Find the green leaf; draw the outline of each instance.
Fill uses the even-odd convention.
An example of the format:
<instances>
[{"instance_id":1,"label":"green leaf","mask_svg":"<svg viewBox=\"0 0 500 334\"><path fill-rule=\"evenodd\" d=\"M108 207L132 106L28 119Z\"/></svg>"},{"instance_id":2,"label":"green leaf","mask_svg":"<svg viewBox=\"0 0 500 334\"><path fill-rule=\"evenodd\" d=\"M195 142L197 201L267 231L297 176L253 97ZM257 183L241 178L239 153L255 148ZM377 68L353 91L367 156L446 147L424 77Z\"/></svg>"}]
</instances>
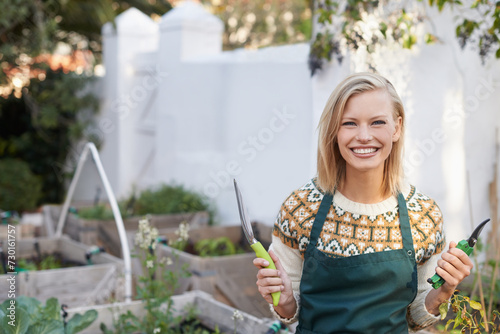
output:
<instances>
[{"instance_id":1,"label":"green leaf","mask_svg":"<svg viewBox=\"0 0 500 334\"><path fill-rule=\"evenodd\" d=\"M31 334L64 334L64 325L62 321L54 320L55 319L51 319L49 320L45 320L29 327L28 333Z\"/></svg>"},{"instance_id":2,"label":"green leaf","mask_svg":"<svg viewBox=\"0 0 500 334\"><path fill-rule=\"evenodd\" d=\"M449 308L448 304L446 301L439 306L439 310L441 318L439 319L444 320L446 318Z\"/></svg>"},{"instance_id":3,"label":"green leaf","mask_svg":"<svg viewBox=\"0 0 500 334\"><path fill-rule=\"evenodd\" d=\"M453 329L457 328L463 321L463 320L460 315L460 313L457 313L457 314L454 320L454 324Z\"/></svg>"},{"instance_id":4,"label":"green leaf","mask_svg":"<svg viewBox=\"0 0 500 334\"><path fill-rule=\"evenodd\" d=\"M35 323L39 315L39 309L41 306L41 304L37 299L29 297L23 296L19 296L21 297L16 298L16 309L21 307L25 309L29 318L31 323Z\"/></svg>"},{"instance_id":5,"label":"green leaf","mask_svg":"<svg viewBox=\"0 0 500 334\"><path fill-rule=\"evenodd\" d=\"M428 33L425 36L425 40L426 44L432 44L436 42L437 41L437 37L435 35Z\"/></svg>"},{"instance_id":6,"label":"green leaf","mask_svg":"<svg viewBox=\"0 0 500 334\"><path fill-rule=\"evenodd\" d=\"M44 318L48 320L54 320L61 321L61 307L57 299L55 298L51 298L46 301L46 305L43 311Z\"/></svg>"},{"instance_id":7,"label":"green leaf","mask_svg":"<svg viewBox=\"0 0 500 334\"><path fill-rule=\"evenodd\" d=\"M476 310L481 310L482 308L482 307L481 303L478 302L473 300L469 300L471 301L469 302L471 307Z\"/></svg>"},{"instance_id":8,"label":"green leaf","mask_svg":"<svg viewBox=\"0 0 500 334\"><path fill-rule=\"evenodd\" d=\"M66 334L72 334L77 333L83 330L89 326L96 320L97 316L97 311L93 310L89 310L85 312L83 316L79 314L76 314L67 322L66 327Z\"/></svg>"},{"instance_id":9,"label":"green leaf","mask_svg":"<svg viewBox=\"0 0 500 334\"><path fill-rule=\"evenodd\" d=\"M20 307L16 307L15 314L15 319L10 318L8 315L2 318L0 323L1 327L4 331L3 334L23 334L30 332L26 332L31 324L31 320L28 312L24 308Z\"/></svg>"},{"instance_id":10,"label":"green leaf","mask_svg":"<svg viewBox=\"0 0 500 334\"><path fill-rule=\"evenodd\" d=\"M381 22L379 26L379 29L382 34L385 37L383 38L387 38L386 35L386 34L388 27L386 23L382 22Z\"/></svg>"}]
</instances>

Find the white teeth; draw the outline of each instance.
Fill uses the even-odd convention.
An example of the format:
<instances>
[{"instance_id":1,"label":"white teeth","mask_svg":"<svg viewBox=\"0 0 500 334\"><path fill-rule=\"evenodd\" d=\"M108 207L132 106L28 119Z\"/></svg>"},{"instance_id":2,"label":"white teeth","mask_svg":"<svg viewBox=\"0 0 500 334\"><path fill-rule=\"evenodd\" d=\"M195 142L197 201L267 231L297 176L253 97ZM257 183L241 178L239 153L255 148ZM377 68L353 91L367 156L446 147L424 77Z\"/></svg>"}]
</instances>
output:
<instances>
[{"instance_id":1,"label":"white teeth","mask_svg":"<svg viewBox=\"0 0 500 334\"><path fill-rule=\"evenodd\" d=\"M364 154L373 153L378 149L374 148L364 148L360 149L353 149L353 152L359 154Z\"/></svg>"}]
</instances>

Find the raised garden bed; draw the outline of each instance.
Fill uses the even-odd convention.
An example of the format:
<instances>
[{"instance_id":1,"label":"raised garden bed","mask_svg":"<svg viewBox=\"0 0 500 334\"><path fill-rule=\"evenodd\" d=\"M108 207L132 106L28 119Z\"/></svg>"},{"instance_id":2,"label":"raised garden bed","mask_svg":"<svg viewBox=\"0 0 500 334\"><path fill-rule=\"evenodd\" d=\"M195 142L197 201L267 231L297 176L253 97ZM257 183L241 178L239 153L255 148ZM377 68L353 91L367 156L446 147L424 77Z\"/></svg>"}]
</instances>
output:
<instances>
[{"instance_id":1,"label":"raised garden bed","mask_svg":"<svg viewBox=\"0 0 500 334\"><path fill-rule=\"evenodd\" d=\"M97 245L104 248L106 252L117 257L122 257L122 251L118 231L114 219L108 220L83 219L74 214L68 214L62 233L67 235L72 239L88 245ZM210 218L208 212L200 211L201 212L171 214L151 215L150 221L152 226L161 229L177 228L181 222L186 221L193 227L200 226L207 226ZM56 230L61 208L59 205L50 205L44 206L44 217L47 234L50 236L52 232ZM127 232L135 233L138 228L138 222L143 217L131 217L123 220L124 226Z\"/></svg>"},{"instance_id":2,"label":"raised garden bed","mask_svg":"<svg viewBox=\"0 0 500 334\"><path fill-rule=\"evenodd\" d=\"M122 298L121 284L120 280L123 270L123 261L109 254L103 253L92 255L91 260L92 265L88 265L87 256L88 246L70 239L66 236L59 238L24 239L16 241L16 260L37 258L41 256L61 254L63 263L82 266L76 266L57 269L18 272L16 276L16 296L24 295L30 297L34 297L43 302L52 297L56 296L62 304L73 306L94 305L108 302L110 298ZM8 291L9 283L7 279L11 275L0 275L0 291ZM0 302L8 298L6 293L0 296Z\"/></svg>"},{"instance_id":3,"label":"raised garden bed","mask_svg":"<svg viewBox=\"0 0 500 334\"><path fill-rule=\"evenodd\" d=\"M198 227L207 226L209 221L209 216L208 212L197 212L193 213L170 214L160 215L150 215L150 222L152 226L160 230L175 230L181 222L188 222L193 227ZM99 221L97 225L97 237L101 246L105 248L107 252L118 257L122 257L120 241L116 225L114 221ZM143 217L132 217L124 220L124 224L127 234L135 234L138 228L138 222Z\"/></svg>"},{"instance_id":4,"label":"raised garden bed","mask_svg":"<svg viewBox=\"0 0 500 334\"><path fill-rule=\"evenodd\" d=\"M164 258L177 259L178 262L170 266L170 270L175 270L186 263L192 276L179 280L180 287L176 292L181 293L192 290L201 290L214 296L216 300L237 308L258 317L271 317L268 304L260 295L255 284L257 269L252 262L256 254L250 249L239 224L234 226L216 226L197 228L189 231L189 239L194 243L204 239L213 239L223 237L227 237L235 244L246 248L247 253L214 257L203 257L175 249L168 246L159 244L157 248L157 255L159 259ZM272 230L272 226L257 223L253 224L256 236L266 249L270 245ZM169 240L175 240L177 237L174 230L160 230L159 235L164 236ZM134 274L139 272L140 264L132 262ZM133 249L133 238L129 234L129 243Z\"/></svg>"},{"instance_id":5,"label":"raised garden bed","mask_svg":"<svg viewBox=\"0 0 500 334\"><path fill-rule=\"evenodd\" d=\"M222 333L234 333L235 326L235 322L232 318L235 309L227 305L216 300L211 296L201 291L193 291L180 295L172 296L175 310L174 316L186 316L186 306L193 305L198 314L197 318L202 325L211 330L217 326ZM103 323L109 328L113 326L113 321L119 313L123 313L130 311L138 316L143 316L145 313L143 301L134 301L129 303L119 303L86 307L72 308L67 310L69 317L77 313L83 314L90 309L94 309L98 312L98 316L91 326L84 330L81 334L103 334L99 328L100 324ZM269 318L256 317L241 311L243 319L238 321L236 325L236 333L243 334L256 334L265 333L272 324L273 320Z\"/></svg>"}]
</instances>

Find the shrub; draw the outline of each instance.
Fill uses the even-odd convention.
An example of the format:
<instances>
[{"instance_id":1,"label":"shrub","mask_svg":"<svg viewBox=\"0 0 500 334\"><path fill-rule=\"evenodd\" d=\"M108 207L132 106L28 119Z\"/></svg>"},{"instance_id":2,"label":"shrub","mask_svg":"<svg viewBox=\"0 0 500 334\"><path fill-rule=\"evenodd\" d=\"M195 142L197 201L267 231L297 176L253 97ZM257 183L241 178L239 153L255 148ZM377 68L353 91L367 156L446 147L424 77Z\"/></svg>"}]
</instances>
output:
<instances>
[{"instance_id":1,"label":"shrub","mask_svg":"<svg viewBox=\"0 0 500 334\"><path fill-rule=\"evenodd\" d=\"M135 201L132 206L133 215L159 214L180 213L202 211L209 211L212 220L213 211L206 197L193 191L187 190L181 185L163 185L156 189L149 189L142 192Z\"/></svg>"},{"instance_id":2,"label":"shrub","mask_svg":"<svg viewBox=\"0 0 500 334\"><path fill-rule=\"evenodd\" d=\"M27 163L20 160L12 159L2 159L0 162L0 209L22 212L36 208L37 203L41 196L42 183L40 179L32 173Z\"/></svg>"}]
</instances>

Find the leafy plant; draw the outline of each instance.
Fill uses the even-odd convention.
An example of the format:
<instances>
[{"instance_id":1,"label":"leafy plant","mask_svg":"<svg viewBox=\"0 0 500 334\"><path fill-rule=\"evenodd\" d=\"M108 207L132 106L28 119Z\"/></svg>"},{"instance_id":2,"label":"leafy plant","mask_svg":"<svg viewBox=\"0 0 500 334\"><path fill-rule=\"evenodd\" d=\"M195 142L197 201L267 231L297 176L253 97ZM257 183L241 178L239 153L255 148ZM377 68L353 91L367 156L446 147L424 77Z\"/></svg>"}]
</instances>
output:
<instances>
[{"instance_id":1,"label":"leafy plant","mask_svg":"<svg viewBox=\"0 0 500 334\"><path fill-rule=\"evenodd\" d=\"M98 205L91 207L86 207L78 209L77 213L80 218L92 220L109 220L114 218L112 210L107 206L103 204L98 204ZM124 217L123 210L120 210L122 214L122 217Z\"/></svg>"},{"instance_id":2,"label":"leafy plant","mask_svg":"<svg viewBox=\"0 0 500 334\"><path fill-rule=\"evenodd\" d=\"M441 321L446 318L448 311L448 304L450 304L451 308L456 315L454 318L448 320L443 328L446 333L450 329L454 330L458 328L462 333L468 331L472 333L482 333L486 331L488 333L500 333L500 314L498 310L493 310L491 320L488 320L486 316L485 311L481 303L473 300L471 298L456 291L449 302L442 304L439 309L441 314Z\"/></svg>"},{"instance_id":3,"label":"leafy plant","mask_svg":"<svg viewBox=\"0 0 500 334\"><path fill-rule=\"evenodd\" d=\"M0 159L0 208L6 210L11 210L21 212L35 208L41 196L41 190L42 184L40 178L34 175L31 171L27 163L16 159Z\"/></svg>"},{"instance_id":4,"label":"leafy plant","mask_svg":"<svg viewBox=\"0 0 500 334\"><path fill-rule=\"evenodd\" d=\"M312 75L331 59L334 53L339 63L343 60L342 50L348 48L352 50L365 49L369 54L375 51L377 47L388 42L394 42L404 48L410 49L417 43L416 26L428 19L425 13L423 1L419 4L412 2L373 1L351 0L344 3L332 0L321 0L316 2L317 33L313 38L309 56L309 67ZM497 3L485 0L473 1L469 3L463 3L459 0L429 0L428 4L432 7L437 7L439 11L443 10L446 4L453 8L459 8L479 19L473 20L468 17L460 19L463 20L456 24L456 36L462 49L468 44L475 44L478 50L479 55L483 63L490 53L495 53L496 58L500 58L500 7ZM429 44L440 40L430 32L425 35L425 42Z\"/></svg>"},{"instance_id":5,"label":"leafy plant","mask_svg":"<svg viewBox=\"0 0 500 334\"><path fill-rule=\"evenodd\" d=\"M240 253L244 253L244 251L236 247L232 241L227 237L223 236L218 238L210 239L204 239L197 242L194 247L199 256L204 257L223 256L228 255L232 255Z\"/></svg>"},{"instance_id":6,"label":"leafy plant","mask_svg":"<svg viewBox=\"0 0 500 334\"><path fill-rule=\"evenodd\" d=\"M62 266L61 261L53 255L47 255L41 260L39 266L40 270L58 269L63 267Z\"/></svg>"},{"instance_id":7,"label":"leafy plant","mask_svg":"<svg viewBox=\"0 0 500 334\"><path fill-rule=\"evenodd\" d=\"M140 318L129 311L127 313L119 315L118 320L114 324L114 330L108 328L102 323L101 328L104 334L119 333L184 333L181 329L182 317L174 317L173 312L174 311L172 297L176 288L178 287L178 279L189 275L186 266L182 266L179 270L170 270L166 267L173 264L172 259L163 258L159 260L155 252L156 247L158 243L158 230L150 225L148 218L139 221L139 228L134 240L138 250L135 256L140 258L144 275L139 277L139 283L137 287L137 298L143 300L145 304L146 315L142 318Z\"/></svg>"},{"instance_id":8,"label":"leafy plant","mask_svg":"<svg viewBox=\"0 0 500 334\"><path fill-rule=\"evenodd\" d=\"M36 264L29 260L24 258L22 258L18 260L17 265L18 268L24 271L34 271L38 270L38 268Z\"/></svg>"},{"instance_id":9,"label":"leafy plant","mask_svg":"<svg viewBox=\"0 0 500 334\"><path fill-rule=\"evenodd\" d=\"M61 70L44 69L45 73L43 79L32 79L19 96L12 94L6 97L0 96L0 131L2 135L0 139L0 159L11 158L18 159L27 162L32 173L38 176L42 180L41 197L37 198L38 203L57 203L62 201L65 192L63 180L74 170L78 149L73 147L73 143L83 140L100 142L95 134L92 115L97 112L97 99L86 88L91 82L91 78L73 73L65 73ZM37 188L26 188L32 192L27 195L36 194Z\"/></svg>"},{"instance_id":10,"label":"leafy plant","mask_svg":"<svg viewBox=\"0 0 500 334\"><path fill-rule=\"evenodd\" d=\"M98 316L96 310L89 310L82 315L76 314L66 322L61 315L61 306L56 298L49 298L44 306L38 299L23 296L13 299L9 299L0 305L0 326L5 334L30 334L34 333L41 334L71 334L80 332L92 324Z\"/></svg>"},{"instance_id":11,"label":"leafy plant","mask_svg":"<svg viewBox=\"0 0 500 334\"><path fill-rule=\"evenodd\" d=\"M183 185L167 185L165 184L155 189L148 189L143 191L139 194L138 198L133 201L132 206L132 214L135 215L158 214L179 213L202 211L209 211L212 221L213 215L213 210L208 200L205 196L193 191L187 190Z\"/></svg>"}]
</instances>

